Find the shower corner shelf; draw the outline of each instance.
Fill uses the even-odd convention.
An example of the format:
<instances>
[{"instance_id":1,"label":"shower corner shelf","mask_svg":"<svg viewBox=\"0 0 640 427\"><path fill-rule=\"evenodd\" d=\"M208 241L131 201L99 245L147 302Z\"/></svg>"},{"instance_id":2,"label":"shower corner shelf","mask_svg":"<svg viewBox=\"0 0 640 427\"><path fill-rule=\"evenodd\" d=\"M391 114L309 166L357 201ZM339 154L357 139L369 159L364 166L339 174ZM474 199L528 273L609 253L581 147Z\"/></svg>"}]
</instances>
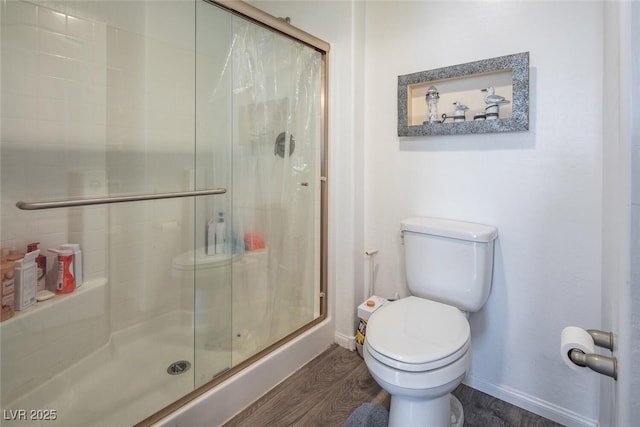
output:
<instances>
[{"instance_id":1,"label":"shower corner shelf","mask_svg":"<svg viewBox=\"0 0 640 427\"><path fill-rule=\"evenodd\" d=\"M398 137L404 137L509 132L527 131L529 127L529 51L462 64L398 76ZM510 102L504 105L504 117L493 120L470 120L462 122L428 122L428 106L424 95L434 85L439 91L438 108L447 115L447 119L452 118L453 102L459 102L469 105L468 116L475 112L484 112L485 104L481 89L489 87L496 87L496 94L504 95Z\"/></svg>"}]
</instances>

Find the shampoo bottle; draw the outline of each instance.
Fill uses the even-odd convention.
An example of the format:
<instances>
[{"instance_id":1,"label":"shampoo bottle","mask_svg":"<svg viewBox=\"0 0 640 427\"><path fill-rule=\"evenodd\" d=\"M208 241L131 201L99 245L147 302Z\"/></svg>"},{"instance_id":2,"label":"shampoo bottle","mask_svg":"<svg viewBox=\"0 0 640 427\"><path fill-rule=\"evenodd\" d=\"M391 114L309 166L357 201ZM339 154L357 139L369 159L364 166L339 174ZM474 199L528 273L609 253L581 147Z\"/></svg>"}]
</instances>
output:
<instances>
[{"instance_id":1,"label":"shampoo bottle","mask_svg":"<svg viewBox=\"0 0 640 427\"><path fill-rule=\"evenodd\" d=\"M67 250L73 252L73 271L76 287L77 288L81 287L83 283L83 271L82 254L79 244L64 244L60 246L60 250Z\"/></svg>"},{"instance_id":2,"label":"shampoo bottle","mask_svg":"<svg viewBox=\"0 0 640 427\"><path fill-rule=\"evenodd\" d=\"M3 258L0 263L1 287L2 285L1 296L1 306L0 321L4 321L12 317L15 313L15 262L9 261Z\"/></svg>"},{"instance_id":3,"label":"shampoo bottle","mask_svg":"<svg viewBox=\"0 0 640 427\"><path fill-rule=\"evenodd\" d=\"M56 282L56 294L62 294L74 292L76 286L73 274L73 251L69 250L48 249L50 251L58 254L57 260L58 270L58 274Z\"/></svg>"},{"instance_id":4,"label":"shampoo bottle","mask_svg":"<svg viewBox=\"0 0 640 427\"><path fill-rule=\"evenodd\" d=\"M219 216L216 224L215 233L215 254L221 254L225 253L226 233L224 218L223 212L219 212Z\"/></svg>"},{"instance_id":5,"label":"shampoo bottle","mask_svg":"<svg viewBox=\"0 0 640 427\"><path fill-rule=\"evenodd\" d=\"M40 292L46 290L46 255L40 254L36 257L35 261L37 268L37 292ZM27 245L28 252L32 252L39 249L39 242L34 242Z\"/></svg>"},{"instance_id":6,"label":"shampoo bottle","mask_svg":"<svg viewBox=\"0 0 640 427\"><path fill-rule=\"evenodd\" d=\"M38 277L36 259L40 253L39 249L26 254L22 259L15 261L15 310L20 311L25 309L32 305L36 302L37 284Z\"/></svg>"},{"instance_id":7,"label":"shampoo bottle","mask_svg":"<svg viewBox=\"0 0 640 427\"><path fill-rule=\"evenodd\" d=\"M206 232L206 254L210 256L216 254L216 222L212 219L207 223Z\"/></svg>"}]
</instances>

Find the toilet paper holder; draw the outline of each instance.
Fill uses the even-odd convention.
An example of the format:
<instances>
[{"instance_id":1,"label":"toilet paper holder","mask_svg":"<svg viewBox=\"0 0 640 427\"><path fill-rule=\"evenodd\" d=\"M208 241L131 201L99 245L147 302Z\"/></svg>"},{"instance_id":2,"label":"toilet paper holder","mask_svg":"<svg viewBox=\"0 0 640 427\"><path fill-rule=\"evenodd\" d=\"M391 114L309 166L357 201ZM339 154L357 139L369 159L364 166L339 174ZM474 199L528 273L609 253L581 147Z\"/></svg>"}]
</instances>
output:
<instances>
[{"instance_id":1,"label":"toilet paper holder","mask_svg":"<svg viewBox=\"0 0 640 427\"><path fill-rule=\"evenodd\" d=\"M569 359L575 364L582 367L587 367L594 371L617 380L617 359L614 357L609 357L596 354L585 354L582 350L574 348L569 351ZM612 332L605 332L600 330L588 329L587 331L592 338L596 346L613 351L614 345L614 338Z\"/></svg>"}]
</instances>

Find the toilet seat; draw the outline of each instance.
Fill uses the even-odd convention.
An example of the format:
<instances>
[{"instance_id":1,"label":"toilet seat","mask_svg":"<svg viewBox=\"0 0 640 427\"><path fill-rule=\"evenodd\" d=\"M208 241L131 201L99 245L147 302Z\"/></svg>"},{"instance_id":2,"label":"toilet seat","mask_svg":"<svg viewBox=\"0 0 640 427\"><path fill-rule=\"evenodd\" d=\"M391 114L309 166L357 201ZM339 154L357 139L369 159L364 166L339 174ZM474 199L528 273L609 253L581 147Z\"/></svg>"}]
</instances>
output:
<instances>
[{"instance_id":1,"label":"toilet seat","mask_svg":"<svg viewBox=\"0 0 640 427\"><path fill-rule=\"evenodd\" d=\"M470 330L468 322L463 312L452 306L421 298L411 296L385 305L372 314L368 322L365 343L371 356L387 366L407 371L427 371L445 366L459 359L470 347Z\"/></svg>"}]
</instances>

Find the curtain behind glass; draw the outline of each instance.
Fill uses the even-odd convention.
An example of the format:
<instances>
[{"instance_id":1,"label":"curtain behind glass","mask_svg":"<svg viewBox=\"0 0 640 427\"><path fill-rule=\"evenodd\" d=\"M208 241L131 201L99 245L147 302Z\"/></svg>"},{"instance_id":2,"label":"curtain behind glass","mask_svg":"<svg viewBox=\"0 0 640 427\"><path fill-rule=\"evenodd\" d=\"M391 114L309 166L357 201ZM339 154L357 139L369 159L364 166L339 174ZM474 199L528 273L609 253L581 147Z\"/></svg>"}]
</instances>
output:
<instances>
[{"instance_id":1,"label":"curtain behind glass","mask_svg":"<svg viewBox=\"0 0 640 427\"><path fill-rule=\"evenodd\" d=\"M266 276L250 282L234 273L233 291L234 301L234 335L246 338L237 344L248 352L260 350L313 319L315 314L316 294L317 226L319 215L318 191L320 132L320 54L307 46L240 19L234 19L233 76L234 129L233 182L234 229L247 240L248 255L261 250L267 261Z\"/></svg>"}]
</instances>

